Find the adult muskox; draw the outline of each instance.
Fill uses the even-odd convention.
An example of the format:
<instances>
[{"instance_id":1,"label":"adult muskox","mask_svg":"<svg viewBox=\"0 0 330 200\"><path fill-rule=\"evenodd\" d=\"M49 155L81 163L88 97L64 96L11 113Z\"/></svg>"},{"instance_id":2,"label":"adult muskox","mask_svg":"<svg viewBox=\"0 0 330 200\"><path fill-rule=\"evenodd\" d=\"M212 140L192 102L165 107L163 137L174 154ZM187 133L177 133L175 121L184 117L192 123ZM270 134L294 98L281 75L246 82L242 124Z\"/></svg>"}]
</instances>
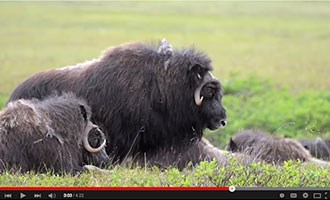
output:
<instances>
[{"instance_id":1,"label":"adult muskox","mask_svg":"<svg viewBox=\"0 0 330 200\"><path fill-rule=\"evenodd\" d=\"M110 142L107 146L107 152L114 158L114 162L122 162L128 157L144 161L149 161L153 164L168 165L176 164L183 167L190 161L197 163L209 156L201 146L206 146L200 143L205 128L213 130L226 125L226 112L221 103L222 91L220 82L211 75L212 68L210 59L207 55L192 48L186 48L174 51L168 43L159 48L139 43L131 43L108 49L100 58L70 67L61 68L39 73L31 77L18 86L12 94L9 101L21 98L29 98L33 97L41 99L55 91L71 91L80 97L85 98L92 109L92 121L101 127ZM163 162L164 157L172 157L176 155L175 163L171 162ZM183 155L190 149L194 149L189 152L196 155L190 159L189 155Z\"/></svg>"},{"instance_id":2,"label":"adult muskox","mask_svg":"<svg viewBox=\"0 0 330 200\"><path fill-rule=\"evenodd\" d=\"M310 154L313 156L321 159L330 161L330 138L326 139L317 138L315 139L302 139L298 141L310 152Z\"/></svg>"},{"instance_id":3,"label":"adult muskox","mask_svg":"<svg viewBox=\"0 0 330 200\"><path fill-rule=\"evenodd\" d=\"M22 99L8 103L8 105L0 114L0 171L7 169L18 170L22 172L31 171L42 171L51 170L56 173L74 173L82 171L85 164L89 164L100 165L107 164L111 161L105 151L105 138L103 132L95 125L90 120L91 112L90 108L85 101L72 94L64 94L60 96L50 96L42 101L35 99L28 100Z\"/></svg>"},{"instance_id":4,"label":"adult muskox","mask_svg":"<svg viewBox=\"0 0 330 200\"><path fill-rule=\"evenodd\" d=\"M259 130L243 130L231 138L229 143L226 148L228 150L234 152L242 152L262 160L268 163L277 164L281 164L285 161L292 160L299 160L303 162L312 162L321 165L330 166L330 163L320 160L313 158L307 150L296 140L290 138L276 137L272 137L271 135Z\"/></svg>"}]
</instances>

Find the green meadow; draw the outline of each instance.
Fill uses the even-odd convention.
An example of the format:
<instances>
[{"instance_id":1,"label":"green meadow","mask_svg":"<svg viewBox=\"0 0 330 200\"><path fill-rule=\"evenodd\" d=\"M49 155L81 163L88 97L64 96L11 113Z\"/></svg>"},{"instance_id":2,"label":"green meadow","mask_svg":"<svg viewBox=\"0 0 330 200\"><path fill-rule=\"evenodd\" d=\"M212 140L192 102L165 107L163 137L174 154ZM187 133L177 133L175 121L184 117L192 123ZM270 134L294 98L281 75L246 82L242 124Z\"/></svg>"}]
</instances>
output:
<instances>
[{"instance_id":1,"label":"green meadow","mask_svg":"<svg viewBox=\"0 0 330 200\"><path fill-rule=\"evenodd\" d=\"M278 135L295 138L325 138L330 136L330 2L236 2L196 1L188 2L166 1L139 1L135 2L115 1L113 2L0 2L0 107L4 106L10 94L17 85L33 74L44 70L71 65L99 57L102 51L112 46L135 41L150 43L156 43L163 38L167 38L174 48L194 47L208 54L212 60L214 70L213 74L221 81L224 91L223 105L227 108L228 127L214 131L206 131L205 135L212 143L220 148L224 148L230 137L242 129L260 129ZM57 176L50 174L19 174L8 172L0 175L0 186L136 186L218 186L222 185L257 186L325 187L330 185L329 175L330 169L300 163L288 162L281 166L254 164L245 168L237 165L233 159L232 166L224 168L214 163L202 163L194 168L180 171L174 168L165 170L140 168L130 169L118 166L110 169L109 174L83 174L79 176Z\"/></svg>"}]
</instances>

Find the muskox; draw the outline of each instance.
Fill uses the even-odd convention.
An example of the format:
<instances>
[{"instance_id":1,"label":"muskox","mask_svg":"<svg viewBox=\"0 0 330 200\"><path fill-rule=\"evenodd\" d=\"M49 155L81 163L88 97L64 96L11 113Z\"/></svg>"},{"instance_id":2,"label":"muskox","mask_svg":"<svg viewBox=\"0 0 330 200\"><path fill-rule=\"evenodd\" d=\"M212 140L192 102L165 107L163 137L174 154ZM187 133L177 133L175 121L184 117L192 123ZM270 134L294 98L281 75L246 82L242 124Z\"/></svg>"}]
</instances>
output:
<instances>
[{"instance_id":1,"label":"muskox","mask_svg":"<svg viewBox=\"0 0 330 200\"><path fill-rule=\"evenodd\" d=\"M330 138L326 139L317 138L315 139L302 139L298 141L309 151L311 155L317 158L330 161Z\"/></svg>"},{"instance_id":2,"label":"muskox","mask_svg":"<svg viewBox=\"0 0 330 200\"><path fill-rule=\"evenodd\" d=\"M225 149L233 152L239 152L247 154L269 163L274 164L283 164L284 161L292 160L296 161L299 160L302 162L311 162L322 165L329 165L329 163L313 158L307 150L296 140L289 138L279 137L274 137L269 134L259 130L242 130L230 139L230 142Z\"/></svg>"},{"instance_id":3,"label":"muskox","mask_svg":"<svg viewBox=\"0 0 330 200\"><path fill-rule=\"evenodd\" d=\"M85 99L92 109L92 121L99 126L105 133L108 143L106 147L107 153L113 157L113 163L121 163L128 158L133 158L137 160L151 161L155 164L160 163L168 166L176 163L163 161L163 157L185 157L193 163L197 163L209 156L208 148L201 140L205 129L215 130L226 125L226 111L221 102L223 94L220 81L211 75L212 68L211 60L207 55L193 48L174 49L167 43L163 43L161 47L157 45L150 45L139 43L130 43L109 48L100 58L80 64L38 73L27 79L16 88L10 97L9 102L21 98L35 98L42 99L55 91L66 92L70 91ZM190 152L195 155L190 158L185 152ZM165 151L167 156L158 156ZM182 161L183 166L187 163Z\"/></svg>"},{"instance_id":4,"label":"muskox","mask_svg":"<svg viewBox=\"0 0 330 200\"><path fill-rule=\"evenodd\" d=\"M33 171L40 172L51 171L55 173L68 173L72 174L82 172L84 164L91 164L101 166L108 164L110 160L105 150L105 137L102 131L94 124L90 120L91 110L85 101L72 94L64 94L62 95L52 95L42 100L33 99L29 100L22 99L11 102L4 108L0 114L0 171L9 170L22 171L20 172Z\"/></svg>"}]
</instances>

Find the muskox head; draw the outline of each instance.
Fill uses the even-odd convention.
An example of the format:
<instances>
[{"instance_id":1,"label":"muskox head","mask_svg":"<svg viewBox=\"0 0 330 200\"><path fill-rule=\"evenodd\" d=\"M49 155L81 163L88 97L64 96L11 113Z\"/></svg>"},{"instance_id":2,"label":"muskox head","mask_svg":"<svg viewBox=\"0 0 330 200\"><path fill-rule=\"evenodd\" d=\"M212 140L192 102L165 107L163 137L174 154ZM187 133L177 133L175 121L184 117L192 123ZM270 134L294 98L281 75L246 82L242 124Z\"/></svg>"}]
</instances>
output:
<instances>
[{"instance_id":1,"label":"muskox head","mask_svg":"<svg viewBox=\"0 0 330 200\"><path fill-rule=\"evenodd\" d=\"M327 140L324 140L320 138L318 138L314 140L302 139L298 141L304 146L304 148L308 150L312 156L326 160L330 160L330 146L328 143L327 145Z\"/></svg>"},{"instance_id":2,"label":"muskox head","mask_svg":"<svg viewBox=\"0 0 330 200\"><path fill-rule=\"evenodd\" d=\"M258 145L262 145L267 141L271 140L268 135L260 131L256 130L243 130L236 134L235 136L231 137L229 142L226 146L225 149L229 151L236 152L247 152L252 153L249 151L251 151Z\"/></svg>"},{"instance_id":3,"label":"muskox head","mask_svg":"<svg viewBox=\"0 0 330 200\"><path fill-rule=\"evenodd\" d=\"M221 102L223 94L221 85L218 79L213 76L211 72L213 68L211 65L211 60L203 53L199 52L192 48L188 49L174 50L172 54L167 53L166 62L165 60L168 76L179 75L182 77L172 77L181 80L184 84L173 86L176 90L182 92L178 94L183 96L188 99L182 100L191 106L186 111L189 109L193 111L191 117L195 119L192 128L194 132L201 134L204 128L209 128L211 131L221 127L225 127L227 123L226 118L226 111ZM160 49L167 50L172 50L172 46L163 42ZM167 44L169 48L165 48ZM183 89L179 87L183 85Z\"/></svg>"},{"instance_id":4,"label":"muskox head","mask_svg":"<svg viewBox=\"0 0 330 200\"><path fill-rule=\"evenodd\" d=\"M82 137L82 142L84 149L84 158L85 162L90 163L92 163L99 166L105 164L107 164L110 160L105 150L106 140L104 133L99 129L99 127L91 122L90 119L91 114L89 109L86 109L85 105L80 105L81 114L86 122L86 126L85 131Z\"/></svg>"},{"instance_id":5,"label":"muskox head","mask_svg":"<svg viewBox=\"0 0 330 200\"><path fill-rule=\"evenodd\" d=\"M226 149L233 152L240 152L251 155L268 163L282 164L284 161L291 160L299 160L303 162L310 160L310 155L308 151L296 140L279 136L274 136L268 133L264 132L260 130L242 130L231 138L229 143Z\"/></svg>"},{"instance_id":6,"label":"muskox head","mask_svg":"<svg viewBox=\"0 0 330 200\"><path fill-rule=\"evenodd\" d=\"M203 120L205 120L206 125L210 130L214 130L220 127L225 127L227 123L226 118L226 111L221 102L222 98L222 91L220 83L216 78L214 78L212 74L208 71L204 74L200 72L199 73L200 69L193 69L194 75L198 78L199 86L195 89L194 94L194 101L196 105L200 111L200 115ZM201 65L195 65L194 68L201 68Z\"/></svg>"}]
</instances>

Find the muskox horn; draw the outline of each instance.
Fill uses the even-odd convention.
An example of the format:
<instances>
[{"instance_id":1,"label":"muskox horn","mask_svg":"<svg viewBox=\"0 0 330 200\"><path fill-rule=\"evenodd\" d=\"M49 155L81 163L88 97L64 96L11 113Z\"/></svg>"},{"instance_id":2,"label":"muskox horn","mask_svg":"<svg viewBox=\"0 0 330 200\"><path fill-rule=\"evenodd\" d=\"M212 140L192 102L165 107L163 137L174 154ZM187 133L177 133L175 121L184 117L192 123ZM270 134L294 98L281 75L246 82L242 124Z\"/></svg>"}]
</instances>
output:
<instances>
[{"instance_id":1,"label":"muskox horn","mask_svg":"<svg viewBox=\"0 0 330 200\"><path fill-rule=\"evenodd\" d=\"M204 97L202 97L204 96L200 97L200 93L203 86L204 85L200 85L195 91L194 97L195 99L195 103L197 106L201 106L202 102Z\"/></svg>"},{"instance_id":2,"label":"muskox horn","mask_svg":"<svg viewBox=\"0 0 330 200\"><path fill-rule=\"evenodd\" d=\"M200 96L201 91L205 84L212 80L213 79L215 78L213 76L209 71L204 77L202 82L200 86L196 89L194 95L195 103L197 106L201 106L202 102L204 97L202 96Z\"/></svg>"},{"instance_id":3,"label":"muskox horn","mask_svg":"<svg viewBox=\"0 0 330 200\"><path fill-rule=\"evenodd\" d=\"M85 149L89 152L94 153L98 152L102 150L106 144L106 139L104 139L104 141L98 148L94 148L90 146L88 139L88 137L91 132L92 131L88 131L85 135L84 133L83 140L83 145ZM98 128L95 127L91 130L95 129L103 135L103 132Z\"/></svg>"}]
</instances>

